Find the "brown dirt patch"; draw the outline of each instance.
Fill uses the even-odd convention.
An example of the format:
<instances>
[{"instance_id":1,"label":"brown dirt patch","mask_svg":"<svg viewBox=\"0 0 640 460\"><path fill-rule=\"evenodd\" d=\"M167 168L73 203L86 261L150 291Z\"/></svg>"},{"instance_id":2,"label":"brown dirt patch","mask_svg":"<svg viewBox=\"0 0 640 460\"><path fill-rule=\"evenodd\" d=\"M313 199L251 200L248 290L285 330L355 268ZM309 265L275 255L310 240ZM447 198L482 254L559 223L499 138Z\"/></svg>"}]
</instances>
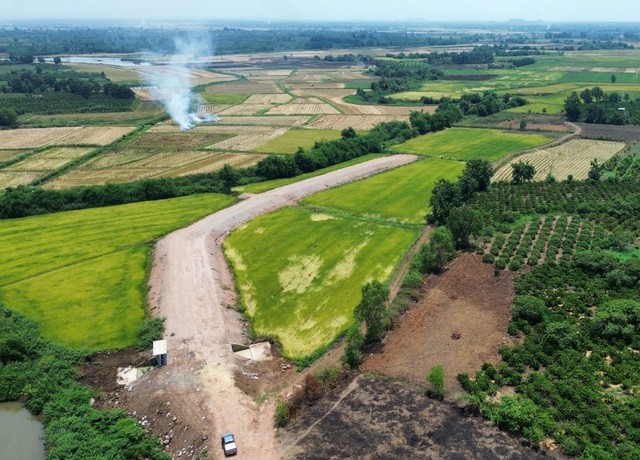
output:
<instances>
[{"instance_id":1,"label":"brown dirt patch","mask_svg":"<svg viewBox=\"0 0 640 460\"><path fill-rule=\"evenodd\" d=\"M462 391L455 377L460 373L474 373L485 362L498 362L500 358L498 351L501 345L514 342L506 331L511 317L510 310L515 295L513 285L515 273L503 272L495 278L492 265L482 263L481 258L474 254L465 254L455 260L442 275L428 277L425 297L418 305L403 316L398 325L386 338L381 352L368 357L363 366L364 370L401 378L422 386L431 368L437 365L443 365L445 373L445 388L450 394Z\"/></svg>"},{"instance_id":2,"label":"brown dirt patch","mask_svg":"<svg viewBox=\"0 0 640 460\"><path fill-rule=\"evenodd\" d=\"M382 459L398 458L423 459L542 459L543 455L524 445L518 440L500 431L485 420L465 415L453 405L429 399L423 393L398 382L389 382L374 378L360 377L352 382L345 388L337 390L301 414L289 428L279 431L279 436L285 449L281 458L288 459L326 459L333 458Z\"/></svg>"}]
</instances>

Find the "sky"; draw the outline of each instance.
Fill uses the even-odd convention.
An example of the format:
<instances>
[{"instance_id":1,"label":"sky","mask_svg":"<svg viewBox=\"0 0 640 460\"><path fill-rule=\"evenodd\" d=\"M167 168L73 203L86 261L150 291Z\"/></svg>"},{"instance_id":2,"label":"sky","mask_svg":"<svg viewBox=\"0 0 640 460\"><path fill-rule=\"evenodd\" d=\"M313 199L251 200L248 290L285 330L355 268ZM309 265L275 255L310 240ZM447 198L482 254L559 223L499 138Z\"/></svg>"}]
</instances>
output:
<instances>
[{"instance_id":1,"label":"sky","mask_svg":"<svg viewBox=\"0 0 640 460\"><path fill-rule=\"evenodd\" d=\"M638 0L223 0L3 0L0 15L0 23L9 20L50 19L123 19L139 21L142 26L148 21L168 19L187 20L197 19L202 20L236 19L253 20L399 21L406 20L443 21L506 21L512 19L538 20L558 22L569 21L640 21L640 7Z\"/></svg>"}]
</instances>

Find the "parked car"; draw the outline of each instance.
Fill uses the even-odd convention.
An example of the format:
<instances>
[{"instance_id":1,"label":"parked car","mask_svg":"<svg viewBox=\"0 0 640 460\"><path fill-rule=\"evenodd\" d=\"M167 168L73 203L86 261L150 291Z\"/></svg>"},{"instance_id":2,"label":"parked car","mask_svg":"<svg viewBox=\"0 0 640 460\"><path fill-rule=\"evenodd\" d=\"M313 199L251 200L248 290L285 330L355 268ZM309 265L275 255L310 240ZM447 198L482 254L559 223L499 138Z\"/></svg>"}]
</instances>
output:
<instances>
[{"instance_id":1,"label":"parked car","mask_svg":"<svg viewBox=\"0 0 640 460\"><path fill-rule=\"evenodd\" d=\"M221 439L222 446L225 456L237 455L237 447L234 435L229 432L222 434Z\"/></svg>"}]
</instances>

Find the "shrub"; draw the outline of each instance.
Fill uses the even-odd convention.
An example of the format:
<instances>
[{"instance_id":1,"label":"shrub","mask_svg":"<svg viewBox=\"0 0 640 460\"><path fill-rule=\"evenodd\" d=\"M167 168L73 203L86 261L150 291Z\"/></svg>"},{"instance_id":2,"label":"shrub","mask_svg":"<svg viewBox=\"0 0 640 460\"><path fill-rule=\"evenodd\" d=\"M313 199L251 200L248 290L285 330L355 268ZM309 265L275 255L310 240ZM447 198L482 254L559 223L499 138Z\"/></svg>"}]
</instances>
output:
<instances>
[{"instance_id":1,"label":"shrub","mask_svg":"<svg viewBox=\"0 0 640 460\"><path fill-rule=\"evenodd\" d=\"M279 399L276 405L275 414L275 423L276 427L284 427L288 424L290 417L290 413L289 404L285 400Z\"/></svg>"},{"instance_id":2,"label":"shrub","mask_svg":"<svg viewBox=\"0 0 640 460\"><path fill-rule=\"evenodd\" d=\"M485 253L483 257L483 262L491 264L495 262L495 258L494 254L490 253Z\"/></svg>"},{"instance_id":3,"label":"shrub","mask_svg":"<svg viewBox=\"0 0 640 460\"><path fill-rule=\"evenodd\" d=\"M144 322L140 327L138 331L138 347L141 349L150 349L153 345L153 341L160 340L162 339L164 331L164 324L165 318L157 317L151 317Z\"/></svg>"},{"instance_id":4,"label":"shrub","mask_svg":"<svg viewBox=\"0 0 640 460\"><path fill-rule=\"evenodd\" d=\"M418 271L412 268L403 279L402 287L405 287L415 289L422 287L424 283L422 274Z\"/></svg>"},{"instance_id":5,"label":"shrub","mask_svg":"<svg viewBox=\"0 0 640 460\"><path fill-rule=\"evenodd\" d=\"M442 365L438 365L433 367L429 373L426 379L431 386L427 393L431 397L440 400L444 399L444 373Z\"/></svg>"},{"instance_id":6,"label":"shrub","mask_svg":"<svg viewBox=\"0 0 640 460\"><path fill-rule=\"evenodd\" d=\"M361 363L361 350L364 343L364 338L359 329L359 324L355 324L347 331L346 338L345 350L343 358L343 362L352 368L356 368Z\"/></svg>"},{"instance_id":7,"label":"shrub","mask_svg":"<svg viewBox=\"0 0 640 460\"><path fill-rule=\"evenodd\" d=\"M512 312L513 320L516 321L523 321L530 325L534 325L538 324L544 320L547 313L547 309L544 301L532 296L517 296L514 301Z\"/></svg>"}]
</instances>

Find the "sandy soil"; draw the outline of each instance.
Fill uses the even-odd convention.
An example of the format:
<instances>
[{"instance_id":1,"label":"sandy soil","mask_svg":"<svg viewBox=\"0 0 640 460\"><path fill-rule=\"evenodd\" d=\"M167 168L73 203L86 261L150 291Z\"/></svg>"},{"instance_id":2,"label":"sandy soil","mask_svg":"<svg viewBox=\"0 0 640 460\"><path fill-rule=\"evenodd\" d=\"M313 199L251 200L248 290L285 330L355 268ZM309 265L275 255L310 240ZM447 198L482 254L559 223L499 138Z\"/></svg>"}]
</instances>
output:
<instances>
[{"instance_id":1,"label":"sandy soil","mask_svg":"<svg viewBox=\"0 0 640 460\"><path fill-rule=\"evenodd\" d=\"M234 374L245 363L232 354L229 342L247 342L244 323L233 307L235 303L234 283L222 252L221 243L228 232L259 215L286 205L315 192L414 161L417 157L409 155L395 155L377 159L250 197L231 207L209 216L191 226L173 233L159 241L156 247L150 279L149 304L153 314L166 317L166 337L168 341L169 364L163 368L155 370L134 384L124 397L127 406L134 411L153 432L166 431L162 438L174 458L187 458L205 449L215 458L223 456L218 445L219 434L227 430L234 432L239 444L238 458L257 459L274 459L279 457L273 429L273 400L261 406L235 385Z\"/></svg>"},{"instance_id":2,"label":"sandy soil","mask_svg":"<svg viewBox=\"0 0 640 460\"><path fill-rule=\"evenodd\" d=\"M394 331L385 339L382 352L367 357L362 369L401 378L416 385L424 385L425 379L431 368L437 365L443 365L445 373L445 388L450 395L462 391L456 379L457 374L464 372L471 374L478 370L484 362L498 362L500 358L498 351L501 345L514 342L507 332L512 301L515 295L513 288L514 272L502 272L498 278L494 276L492 265L482 263L480 256L468 253L458 257L442 275L428 277L427 282L427 292L420 304L406 313Z\"/></svg>"}]
</instances>

